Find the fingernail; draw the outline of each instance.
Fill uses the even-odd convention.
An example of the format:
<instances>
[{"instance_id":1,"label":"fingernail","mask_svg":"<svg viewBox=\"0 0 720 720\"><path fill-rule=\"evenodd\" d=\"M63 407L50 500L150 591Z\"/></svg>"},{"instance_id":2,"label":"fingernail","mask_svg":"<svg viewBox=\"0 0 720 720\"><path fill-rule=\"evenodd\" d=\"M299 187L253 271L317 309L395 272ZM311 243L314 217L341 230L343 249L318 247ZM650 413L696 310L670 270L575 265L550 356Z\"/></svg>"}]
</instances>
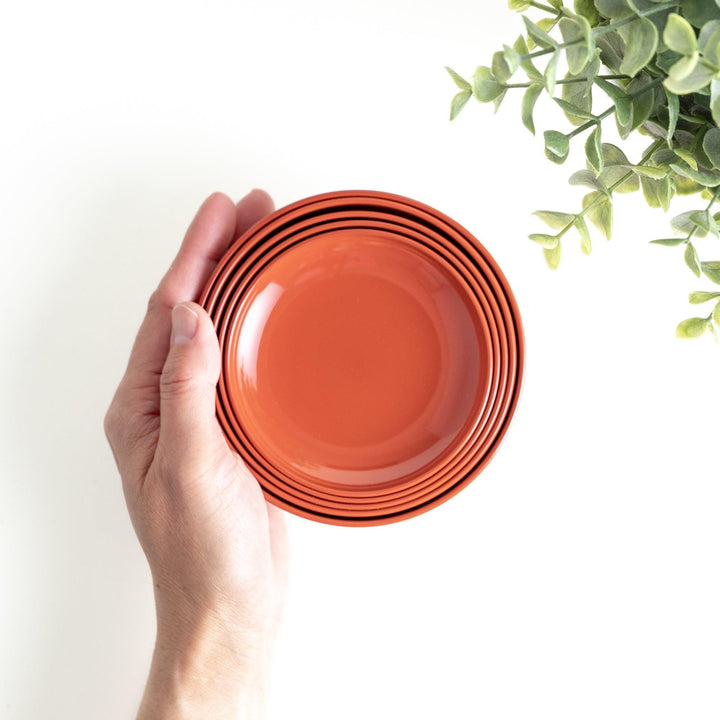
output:
<instances>
[{"instance_id":1,"label":"fingernail","mask_svg":"<svg viewBox=\"0 0 720 720\"><path fill-rule=\"evenodd\" d=\"M188 343L196 334L198 323L198 316L195 311L186 305L182 304L177 304L172 311L172 333L174 345L180 345Z\"/></svg>"}]
</instances>

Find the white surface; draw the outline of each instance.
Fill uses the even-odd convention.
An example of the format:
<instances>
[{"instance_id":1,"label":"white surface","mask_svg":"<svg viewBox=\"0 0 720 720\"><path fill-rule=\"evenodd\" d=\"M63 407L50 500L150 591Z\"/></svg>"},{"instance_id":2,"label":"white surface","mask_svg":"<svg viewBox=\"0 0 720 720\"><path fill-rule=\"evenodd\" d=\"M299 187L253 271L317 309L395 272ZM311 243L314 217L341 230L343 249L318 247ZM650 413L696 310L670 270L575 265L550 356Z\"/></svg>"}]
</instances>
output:
<instances>
[{"instance_id":1,"label":"white surface","mask_svg":"<svg viewBox=\"0 0 720 720\"><path fill-rule=\"evenodd\" d=\"M683 343L674 338L675 323L692 313L685 294L700 287L672 249L649 247L645 240L666 235L668 218L629 195L617 200L615 237L586 258L569 242L560 272L551 274L525 236L539 227L529 214L537 208L575 209L581 195L565 181L580 159L555 169L520 123L517 99L509 98L496 117L473 101L453 125L446 120L453 87L442 66L467 74L520 31L520 20L500 2L382 0L281 2L210 0L195 3L132 0L119 5L74 1L13 4L5 9L0 37L4 108L0 117L2 352L0 359L0 716L9 720L134 717L153 642L154 620L149 573L132 531L101 423L150 293L173 256L189 220L204 197L218 189L238 198L254 186L266 187L281 205L316 192L347 188L382 189L415 197L451 214L478 235L498 260L517 294L526 327L528 358L524 391L514 423L501 450L481 477L453 500L420 518L380 529L339 529L289 517L293 582L278 648L271 702L271 718L522 718L717 718L720 663L720 482L717 459L720 349L708 339Z\"/></svg>"}]
</instances>

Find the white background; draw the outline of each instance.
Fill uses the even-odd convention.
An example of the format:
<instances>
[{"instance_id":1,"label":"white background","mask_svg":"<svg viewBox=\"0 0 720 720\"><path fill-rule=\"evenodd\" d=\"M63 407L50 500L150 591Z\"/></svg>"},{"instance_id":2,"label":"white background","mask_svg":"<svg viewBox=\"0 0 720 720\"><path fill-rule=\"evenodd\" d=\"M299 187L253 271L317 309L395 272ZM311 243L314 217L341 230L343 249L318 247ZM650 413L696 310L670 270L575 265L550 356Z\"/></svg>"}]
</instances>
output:
<instances>
[{"instance_id":1,"label":"white background","mask_svg":"<svg viewBox=\"0 0 720 720\"><path fill-rule=\"evenodd\" d=\"M0 132L0 368L0 716L9 720L134 717L154 643L154 615L149 573L126 514L119 480L102 432L102 417L124 365L149 294L169 263L196 208L215 189L238 199L253 187L265 187L280 205L329 189L372 188L408 195L449 213L475 233L496 257L517 295L525 325L528 354L524 390L513 425L498 455L477 480L450 502L417 519L377 529L334 528L289 516L292 562L291 588L273 675L271 718L615 718L716 718L720 712L720 476L717 457L720 348L709 339L676 341L675 323L696 312L686 301L688 291L705 288L682 264L682 250L648 246L647 239L668 235L669 216L645 207L640 196L619 196L613 241L598 240L590 259L568 241L560 271L551 274L526 233L541 230L532 210L579 208L581 193L565 180L583 161L577 153L561 168L544 159L541 137L533 138L520 124L518 98L509 96L498 114L472 101L453 124L447 120L454 87L443 68L447 63L466 76L521 31L521 21L502 1L335 0L233 1L42 2L6 6L0 31L1 96ZM700 246L704 259L718 259L710 244Z\"/></svg>"}]
</instances>

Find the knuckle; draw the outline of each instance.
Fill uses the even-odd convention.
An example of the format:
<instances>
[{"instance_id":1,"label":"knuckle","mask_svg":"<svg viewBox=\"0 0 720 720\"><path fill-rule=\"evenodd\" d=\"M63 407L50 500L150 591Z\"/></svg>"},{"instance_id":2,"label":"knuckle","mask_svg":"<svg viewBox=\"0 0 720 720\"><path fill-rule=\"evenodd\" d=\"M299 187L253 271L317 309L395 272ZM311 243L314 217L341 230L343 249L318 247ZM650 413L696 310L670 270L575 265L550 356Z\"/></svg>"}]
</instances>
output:
<instances>
[{"instance_id":1,"label":"knuckle","mask_svg":"<svg viewBox=\"0 0 720 720\"><path fill-rule=\"evenodd\" d=\"M137 449L140 444L157 432L158 421L157 417L147 415L113 401L106 412L103 421L103 426L106 438L112 450L116 457L132 455Z\"/></svg>"},{"instance_id":2,"label":"knuckle","mask_svg":"<svg viewBox=\"0 0 720 720\"><path fill-rule=\"evenodd\" d=\"M103 421L103 426L106 438L112 444L116 436L119 423L119 414L114 401L109 407L105 414Z\"/></svg>"},{"instance_id":3,"label":"knuckle","mask_svg":"<svg viewBox=\"0 0 720 720\"><path fill-rule=\"evenodd\" d=\"M180 398L192 395L197 391L196 380L192 374L175 365L171 365L164 370L160 379L160 393L161 399L174 398Z\"/></svg>"},{"instance_id":4,"label":"knuckle","mask_svg":"<svg viewBox=\"0 0 720 720\"><path fill-rule=\"evenodd\" d=\"M162 289L158 288L153 291L148 300L147 307L147 313L152 314L165 305Z\"/></svg>"},{"instance_id":5,"label":"knuckle","mask_svg":"<svg viewBox=\"0 0 720 720\"><path fill-rule=\"evenodd\" d=\"M147 314L153 314L157 312L170 312L176 303L171 286L168 284L167 279L164 279L151 294L148 300L147 307Z\"/></svg>"}]
</instances>

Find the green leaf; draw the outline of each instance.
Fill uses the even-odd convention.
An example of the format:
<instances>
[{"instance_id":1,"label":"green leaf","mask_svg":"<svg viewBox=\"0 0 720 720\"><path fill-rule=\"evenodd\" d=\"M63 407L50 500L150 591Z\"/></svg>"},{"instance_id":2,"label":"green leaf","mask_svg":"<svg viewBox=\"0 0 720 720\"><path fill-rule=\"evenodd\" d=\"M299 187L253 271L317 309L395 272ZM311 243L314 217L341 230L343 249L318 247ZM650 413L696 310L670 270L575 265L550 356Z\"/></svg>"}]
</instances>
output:
<instances>
[{"instance_id":1,"label":"green leaf","mask_svg":"<svg viewBox=\"0 0 720 720\"><path fill-rule=\"evenodd\" d=\"M614 73L619 73L619 69L625 54L625 45L617 30L606 32L596 37L596 44L600 51L600 61Z\"/></svg>"},{"instance_id":2,"label":"green leaf","mask_svg":"<svg viewBox=\"0 0 720 720\"><path fill-rule=\"evenodd\" d=\"M678 60L671 66L668 72L669 77L674 81L681 81L687 77L696 67L700 57L699 53L697 52L687 56L680 56Z\"/></svg>"},{"instance_id":3,"label":"green leaf","mask_svg":"<svg viewBox=\"0 0 720 720\"><path fill-rule=\"evenodd\" d=\"M493 100L503 93L505 89L504 85L499 84L489 68L484 66L479 66L473 76L472 83L473 94L479 102L489 102Z\"/></svg>"},{"instance_id":4,"label":"green leaf","mask_svg":"<svg viewBox=\"0 0 720 720\"><path fill-rule=\"evenodd\" d=\"M672 149L673 141L673 136L675 132L678 120L679 106L679 99L677 95L666 89L665 90L669 116L667 131L667 139L668 147Z\"/></svg>"},{"instance_id":5,"label":"green leaf","mask_svg":"<svg viewBox=\"0 0 720 720\"><path fill-rule=\"evenodd\" d=\"M497 112L506 94L507 88L499 95L493 100L494 110L495 114Z\"/></svg>"},{"instance_id":6,"label":"green leaf","mask_svg":"<svg viewBox=\"0 0 720 720\"><path fill-rule=\"evenodd\" d=\"M557 67L560 56L560 52L556 51L551 57L545 69L544 76L544 82L547 93L552 97L555 91Z\"/></svg>"},{"instance_id":7,"label":"green leaf","mask_svg":"<svg viewBox=\"0 0 720 720\"><path fill-rule=\"evenodd\" d=\"M666 139L667 130L666 129L666 122L664 126L655 120L663 120L665 113L665 108L660 104L656 109L659 116L654 120L647 120L638 131L641 135L647 135L659 139Z\"/></svg>"},{"instance_id":8,"label":"green leaf","mask_svg":"<svg viewBox=\"0 0 720 720\"><path fill-rule=\"evenodd\" d=\"M714 168L720 168L720 128L711 128L705 135L703 139L703 150L712 164Z\"/></svg>"},{"instance_id":9,"label":"green leaf","mask_svg":"<svg viewBox=\"0 0 720 720\"><path fill-rule=\"evenodd\" d=\"M618 165L627 166L630 164L628 159L622 149L611 143L603 143L602 146L603 157L606 165Z\"/></svg>"},{"instance_id":10,"label":"green leaf","mask_svg":"<svg viewBox=\"0 0 720 720\"><path fill-rule=\"evenodd\" d=\"M532 22L529 18L523 15L523 20L525 24L528 34L540 47L547 49L552 48L556 48L557 44L554 39L550 36L536 24Z\"/></svg>"},{"instance_id":11,"label":"green leaf","mask_svg":"<svg viewBox=\"0 0 720 720\"><path fill-rule=\"evenodd\" d=\"M714 71L703 63L698 63L690 73L681 79L677 79L670 75L663 82L665 88L678 95L683 95L702 90L714 77Z\"/></svg>"},{"instance_id":12,"label":"green leaf","mask_svg":"<svg viewBox=\"0 0 720 720\"><path fill-rule=\"evenodd\" d=\"M689 318L679 323L676 329L676 337L687 339L697 338L703 335L708 329L708 322L707 318L703 318L693 317L694 318Z\"/></svg>"},{"instance_id":13,"label":"green leaf","mask_svg":"<svg viewBox=\"0 0 720 720\"><path fill-rule=\"evenodd\" d=\"M591 59L585 68L582 74L584 78L584 83L579 83L580 88L583 90L583 94L589 98L591 97L593 87L597 76L600 71L601 65L600 57L601 51L596 46Z\"/></svg>"},{"instance_id":14,"label":"green leaf","mask_svg":"<svg viewBox=\"0 0 720 720\"><path fill-rule=\"evenodd\" d=\"M667 74L672 66L680 59L684 56L666 48L658 53L655 60L655 65Z\"/></svg>"},{"instance_id":15,"label":"green leaf","mask_svg":"<svg viewBox=\"0 0 720 720\"><path fill-rule=\"evenodd\" d=\"M696 250L691 242L687 242L686 251L685 249L684 258L685 262L689 269L698 277L700 276L700 262Z\"/></svg>"},{"instance_id":16,"label":"green leaf","mask_svg":"<svg viewBox=\"0 0 720 720\"><path fill-rule=\"evenodd\" d=\"M685 243L685 238L662 238L649 241L652 244L656 244L669 247L673 246L677 246L681 245Z\"/></svg>"},{"instance_id":17,"label":"green leaf","mask_svg":"<svg viewBox=\"0 0 720 720\"><path fill-rule=\"evenodd\" d=\"M720 261L711 261L709 262L701 262L701 268L702 272L713 282L720 285Z\"/></svg>"},{"instance_id":18,"label":"green leaf","mask_svg":"<svg viewBox=\"0 0 720 720\"><path fill-rule=\"evenodd\" d=\"M521 59L520 65L523 69L531 81L542 81L543 77L541 73L537 69L532 62L527 56L529 52L527 45L523 36L519 35L512 48L519 54L517 55L521 58L525 57L525 59Z\"/></svg>"},{"instance_id":19,"label":"green leaf","mask_svg":"<svg viewBox=\"0 0 720 720\"><path fill-rule=\"evenodd\" d=\"M691 195L700 192L703 188L703 186L687 178L680 175L676 175L673 177L673 181L675 188L675 193L679 196Z\"/></svg>"},{"instance_id":20,"label":"green leaf","mask_svg":"<svg viewBox=\"0 0 720 720\"><path fill-rule=\"evenodd\" d=\"M470 89L461 91L454 96L451 103L450 120L454 120L471 97L472 93Z\"/></svg>"},{"instance_id":21,"label":"green leaf","mask_svg":"<svg viewBox=\"0 0 720 720\"><path fill-rule=\"evenodd\" d=\"M718 227L715 220L708 210L698 210L690 213L689 219L707 233L709 233L718 238Z\"/></svg>"},{"instance_id":22,"label":"green leaf","mask_svg":"<svg viewBox=\"0 0 720 720\"><path fill-rule=\"evenodd\" d=\"M607 239L610 239L612 232L612 203L609 197L603 193L596 191L584 196L582 203L585 213L589 219Z\"/></svg>"},{"instance_id":23,"label":"green leaf","mask_svg":"<svg viewBox=\"0 0 720 720\"><path fill-rule=\"evenodd\" d=\"M694 154L690 151L682 148L676 147L674 151L677 156L681 158L694 170L698 170L698 164ZM675 161L674 157L669 164Z\"/></svg>"},{"instance_id":24,"label":"green leaf","mask_svg":"<svg viewBox=\"0 0 720 720\"><path fill-rule=\"evenodd\" d=\"M702 27L698 40L699 49L705 60L717 67L720 63L719 48L720 50L720 20L712 20L705 23Z\"/></svg>"},{"instance_id":25,"label":"green leaf","mask_svg":"<svg viewBox=\"0 0 720 720\"><path fill-rule=\"evenodd\" d=\"M625 0L595 0L595 5L599 14L606 18L611 19L623 17L634 14L631 8Z\"/></svg>"},{"instance_id":26,"label":"green leaf","mask_svg":"<svg viewBox=\"0 0 720 720\"><path fill-rule=\"evenodd\" d=\"M627 124L618 128L623 139L629 136L630 132L634 130L644 123L651 115L655 111L656 103L656 99L655 90L649 75L642 73L631 80L626 89L627 92L631 98L631 116Z\"/></svg>"},{"instance_id":27,"label":"green leaf","mask_svg":"<svg viewBox=\"0 0 720 720\"><path fill-rule=\"evenodd\" d=\"M542 92L543 86L539 84L531 84L524 93L521 105L521 118L524 125L534 136L535 132L535 127L533 117L533 110L538 97Z\"/></svg>"},{"instance_id":28,"label":"green leaf","mask_svg":"<svg viewBox=\"0 0 720 720\"><path fill-rule=\"evenodd\" d=\"M553 229L563 230L574 222L576 216L573 214L550 211L537 211L533 213L544 222Z\"/></svg>"},{"instance_id":29,"label":"green leaf","mask_svg":"<svg viewBox=\"0 0 720 720\"><path fill-rule=\"evenodd\" d=\"M560 20L559 27L564 43L569 46L565 48L568 69L571 74L576 75L582 71L590 60L594 51L594 42L590 25L585 17L581 15L572 16L568 15Z\"/></svg>"},{"instance_id":30,"label":"green leaf","mask_svg":"<svg viewBox=\"0 0 720 720\"><path fill-rule=\"evenodd\" d=\"M596 175L591 170L587 169L577 171L571 175L568 182L572 185L579 185L588 187L602 192L606 192L606 188L604 186L598 179Z\"/></svg>"},{"instance_id":31,"label":"green leaf","mask_svg":"<svg viewBox=\"0 0 720 720\"><path fill-rule=\"evenodd\" d=\"M558 22L561 16L559 15L552 15L552 16L543 18L538 20L537 25L542 31L549 34L553 29ZM547 0L550 2L552 0Z\"/></svg>"},{"instance_id":32,"label":"green leaf","mask_svg":"<svg viewBox=\"0 0 720 720\"><path fill-rule=\"evenodd\" d=\"M697 291L689 294L689 302L692 304L701 304L706 302L710 300L714 300L720 298L720 292L715 292Z\"/></svg>"},{"instance_id":33,"label":"green leaf","mask_svg":"<svg viewBox=\"0 0 720 720\"><path fill-rule=\"evenodd\" d=\"M711 90L710 103L711 114L716 125L720 126L720 80L712 79L710 86Z\"/></svg>"},{"instance_id":34,"label":"green leaf","mask_svg":"<svg viewBox=\"0 0 720 720\"><path fill-rule=\"evenodd\" d=\"M533 241L539 244L546 249L554 249L558 245L560 241L559 236L555 235L556 236L545 234L534 233L529 235L529 238Z\"/></svg>"},{"instance_id":35,"label":"green leaf","mask_svg":"<svg viewBox=\"0 0 720 720\"><path fill-rule=\"evenodd\" d=\"M685 113L681 112L679 114L679 118L684 121L685 125L694 126L697 127L685 127L685 134L698 131L698 126L706 126L706 119ZM703 102L704 97L710 94L702 91L692 100L698 104L692 109L695 110L699 108Z\"/></svg>"},{"instance_id":36,"label":"green leaf","mask_svg":"<svg viewBox=\"0 0 720 720\"><path fill-rule=\"evenodd\" d=\"M552 161L558 164L562 164L566 159L569 153L569 139L567 135L557 131L550 130L544 132L545 150L546 156Z\"/></svg>"},{"instance_id":37,"label":"green leaf","mask_svg":"<svg viewBox=\"0 0 720 720\"><path fill-rule=\"evenodd\" d=\"M695 170L686 163L682 162L678 163L671 163L670 166L675 172L684 177L688 178L705 187L715 187L720 184L720 173L712 173L699 170Z\"/></svg>"},{"instance_id":38,"label":"green leaf","mask_svg":"<svg viewBox=\"0 0 720 720\"><path fill-rule=\"evenodd\" d=\"M690 55L698 50L695 32L689 22L679 15L675 13L671 13L668 17L663 35L663 41L670 49L683 55Z\"/></svg>"},{"instance_id":39,"label":"green leaf","mask_svg":"<svg viewBox=\"0 0 720 720\"><path fill-rule=\"evenodd\" d=\"M686 211L672 218L671 222L671 226L676 232L685 234L694 233L697 238L706 237L707 232L696 224L692 218L694 211Z\"/></svg>"},{"instance_id":40,"label":"green leaf","mask_svg":"<svg viewBox=\"0 0 720 720\"><path fill-rule=\"evenodd\" d=\"M681 0L681 10L682 14L690 23L696 27L702 27L705 23L714 18L720 18L720 10L717 5L707 0Z\"/></svg>"},{"instance_id":41,"label":"green leaf","mask_svg":"<svg viewBox=\"0 0 720 720\"><path fill-rule=\"evenodd\" d=\"M653 22L644 17L640 17L634 21L622 26L618 30L626 45L626 52L620 67L620 73L633 77L641 70L654 58L658 43L658 32Z\"/></svg>"},{"instance_id":42,"label":"green leaf","mask_svg":"<svg viewBox=\"0 0 720 720\"><path fill-rule=\"evenodd\" d=\"M601 174L599 179L605 186L609 188L616 185L611 192L622 194L636 192L640 188L639 178L632 170L632 168L628 167L623 168L619 166L606 166Z\"/></svg>"},{"instance_id":43,"label":"green leaf","mask_svg":"<svg viewBox=\"0 0 720 720\"><path fill-rule=\"evenodd\" d=\"M581 15L587 19L591 26L597 25L599 20L599 16L593 0L574 0L574 9L576 13Z\"/></svg>"},{"instance_id":44,"label":"green leaf","mask_svg":"<svg viewBox=\"0 0 720 720\"><path fill-rule=\"evenodd\" d=\"M457 73L449 67L446 66L445 68L459 89L463 90L471 90L471 84Z\"/></svg>"},{"instance_id":45,"label":"green leaf","mask_svg":"<svg viewBox=\"0 0 720 720\"><path fill-rule=\"evenodd\" d=\"M577 216L574 225L580 235L581 243L581 251L588 256L592 250L592 243L587 225L581 216Z\"/></svg>"},{"instance_id":46,"label":"green leaf","mask_svg":"<svg viewBox=\"0 0 720 720\"><path fill-rule=\"evenodd\" d=\"M521 61L520 54L512 47L505 44L503 46L503 53L511 75L517 70L520 65Z\"/></svg>"},{"instance_id":47,"label":"green leaf","mask_svg":"<svg viewBox=\"0 0 720 720\"><path fill-rule=\"evenodd\" d=\"M599 179L604 186L609 188L615 185L614 192L625 193L637 191L639 187L639 181L637 175L633 172L632 167L624 153L621 149L614 145L609 143L602 143L602 150L604 166L602 171L599 175Z\"/></svg>"},{"instance_id":48,"label":"green leaf","mask_svg":"<svg viewBox=\"0 0 720 720\"><path fill-rule=\"evenodd\" d=\"M562 84L561 89L561 94L563 102L561 106L566 117L574 125L581 125L592 116L592 92L591 94L592 80L589 86L586 82L567 82ZM597 63L595 58L587 66L585 72L591 72ZM574 75L566 74L564 79L574 79ZM575 114L570 108L576 109L574 110L580 114Z\"/></svg>"},{"instance_id":49,"label":"green leaf","mask_svg":"<svg viewBox=\"0 0 720 720\"><path fill-rule=\"evenodd\" d=\"M640 176L640 182L646 202L650 207L661 208L665 211L668 210L672 196L672 185L670 179L666 177L662 179L656 179L644 176ZM678 239L678 245L683 239Z\"/></svg>"},{"instance_id":50,"label":"green leaf","mask_svg":"<svg viewBox=\"0 0 720 720\"><path fill-rule=\"evenodd\" d=\"M632 105L630 97L626 94L624 90L618 86L602 78L597 78L596 83L610 98L613 102L615 106L617 120L620 125L627 125L631 116Z\"/></svg>"},{"instance_id":51,"label":"green leaf","mask_svg":"<svg viewBox=\"0 0 720 720\"><path fill-rule=\"evenodd\" d=\"M653 153L650 160L657 165L669 167L669 162L674 162L677 158L676 154L674 151L667 148L660 148Z\"/></svg>"},{"instance_id":52,"label":"green leaf","mask_svg":"<svg viewBox=\"0 0 720 720\"><path fill-rule=\"evenodd\" d=\"M565 100L560 98L553 98L556 104L560 106L566 114L575 116L584 120L591 119L595 119L595 117L592 113L587 111L580 107L573 105Z\"/></svg>"},{"instance_id":53,"label":"green leaf","mask_svg":"<svg viewBox=\"0 0 720 720\"><path fill-rule=\"evenodd\" d=\"M508 0L508 9L518 12L525 12L530 6L530 0Z\"/></svg>"},{"instance_id":54,"label":"green leaf","mask_svg":"<svg viewBox=\"0 0 720 720\"><path fill-rule=\"evenodd\" d=\"M714 307L712 316L714 321L720 328L720 302L718 302Z\"/></svg>"},{"instance_id":55,"label":"green leaf","mask_svg":"<svg viewBox=\"0 0 720 720\"><path fill-rule=\"evenodd\" d=\"M585 145L585 152L588 164L596 173L600 173L603 169L604 164L603 159L601 137L601 126L597 125L588 136Z\"/></svg>"},{"instance_id":56,"label":"green leaf","mask_svg":"<svg viewBox=\"0 0 720 720\"><path fill-rule=\"evenodd\" d=\"M562 243L558 242L557 246L551 249L549 248L543 248L543 253L547 264L549 268L553 270L557 269L560 263L561 257L561 244Z\"/></svg>"},{"instance_id":57,"label":"green leaf","mask_svg":"<svg viewBox=\"0 0 720 720\"><path fill-rule=\"evenodd\" d=\"M503 51L494 52L491 65L491 72L500 84L506 84L512 75L513 73L507 61Z\"/></svg>"},{"instance_id":58,"label":"green leaf","mask_svg":"<svg viewBox=\"0 0 720 720\"><path fill-rule=\"evenodd\" d=\"M631 166L631 168L637 175L651 178L656 180L665 178L668 173L667 169L652 166L642 165Z\"/></svg>"}]
</instances>

